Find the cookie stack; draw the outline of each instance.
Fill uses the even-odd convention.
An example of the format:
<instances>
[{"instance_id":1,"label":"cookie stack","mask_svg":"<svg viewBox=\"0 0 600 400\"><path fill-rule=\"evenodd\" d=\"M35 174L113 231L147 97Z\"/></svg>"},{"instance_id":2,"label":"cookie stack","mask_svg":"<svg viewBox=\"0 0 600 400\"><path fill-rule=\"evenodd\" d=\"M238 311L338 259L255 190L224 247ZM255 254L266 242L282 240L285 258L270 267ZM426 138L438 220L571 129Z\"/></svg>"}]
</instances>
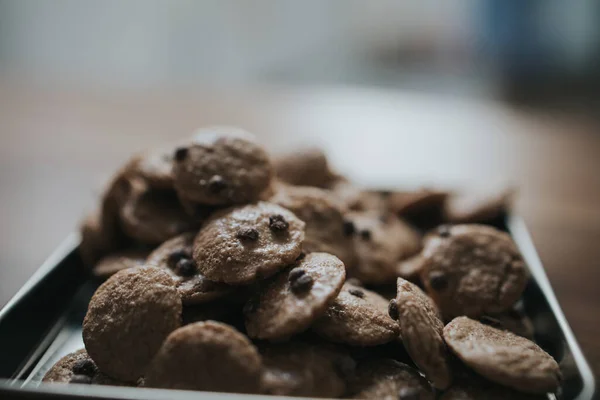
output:
<instances>
[{"instance_id":1,"label":"cookie stack","mask_svg":"<svg viewBox=\"0 0 600 400\"><path fill-rule=\"evenodd\" d=\"M82 327L85 349L65 356L46 374L44 381L294 396L390 399L501 399L535 399L558 388L561 377L557 362L532 341L532 325L517 306L528 278L525 263L510 236L488 225L504 212L512 195L508 192L477 198L430 190L392 193L362 190L331 170L323 152L307 148L273 161L251 134L235 128L218 127L199 130L189 140L136 156L120 169L105 191L99 209L82 223L81 257L94 276L104 280L91 299Z\"/></svg>"}]
</instances>

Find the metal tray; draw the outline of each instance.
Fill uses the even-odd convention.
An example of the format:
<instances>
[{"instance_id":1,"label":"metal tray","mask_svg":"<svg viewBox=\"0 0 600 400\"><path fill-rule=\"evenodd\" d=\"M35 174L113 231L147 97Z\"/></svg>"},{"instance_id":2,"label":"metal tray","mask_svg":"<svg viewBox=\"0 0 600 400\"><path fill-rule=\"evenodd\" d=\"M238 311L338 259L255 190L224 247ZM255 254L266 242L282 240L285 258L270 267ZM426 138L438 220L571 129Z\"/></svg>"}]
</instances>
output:
<instances>
[{"instance_id":1,"label":"metal tray","mask_svg":"<svg viewBox=\"0 0 600 400\"><path fill-rule=\"evenodd\" d=\"M175 399L251 399L250 395L220 394L216 393L81 385L53 385L40 383L42 377L54 362L66 354L83 346L81 335L81 325L90 298L96 286L84 273L77 251L78 235L72 235L60 246L4 308L0 312L0 399ZM524 310L534 323L537 343L561 362L565 379L557 398L565 400L588 400L596 398L595 379L561 310L523 221L513 216L499 221L499 227L508 231L519 246L530 269L532 277L523 296Z\"/></svg>"}]
</instances>

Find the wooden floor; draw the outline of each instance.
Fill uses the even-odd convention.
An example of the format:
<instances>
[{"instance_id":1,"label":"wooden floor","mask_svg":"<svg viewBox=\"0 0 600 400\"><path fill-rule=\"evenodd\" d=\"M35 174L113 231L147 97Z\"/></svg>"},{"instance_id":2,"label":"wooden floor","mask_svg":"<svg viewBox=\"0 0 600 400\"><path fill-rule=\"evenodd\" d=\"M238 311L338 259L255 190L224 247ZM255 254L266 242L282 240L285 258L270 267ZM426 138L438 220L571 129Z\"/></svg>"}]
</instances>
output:
<instances>
[{"instance_id":1,"label":"wooden floor","mask_svg":"<svg viewBox=\"0 0 600 400\"><path fill-rule=\"evenodd\" d=\"M466 187L503 183L515 184L521 189L517 210L525 218L559 300L572 327L595 371L600 371L600 188L600 127L584 121L554 116L534 116L492 103L470 102L450 97L429 97L417 94L346 88L314 88L296 89L277 87L231 91L212 90L145 92L84 91L28 88L0 83L0 305L5 303L67 234L74 229L80 216L94 204L98 187L131 152L155 145L163 140L188 135L195 127L211 124L239 125L255 132L274 152L301 143L318 143L327 149L335 166L342 172L362 183L377 186L417 186L421 184Z\"/></svg>"}]
</instances>

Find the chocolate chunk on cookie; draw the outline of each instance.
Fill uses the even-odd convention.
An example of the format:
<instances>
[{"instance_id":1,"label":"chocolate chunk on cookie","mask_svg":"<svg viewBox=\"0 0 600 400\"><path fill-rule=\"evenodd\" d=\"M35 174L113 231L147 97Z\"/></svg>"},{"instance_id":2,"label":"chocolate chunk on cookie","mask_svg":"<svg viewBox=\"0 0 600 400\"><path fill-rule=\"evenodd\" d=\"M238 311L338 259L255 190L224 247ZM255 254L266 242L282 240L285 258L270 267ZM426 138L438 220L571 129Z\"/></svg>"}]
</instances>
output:
<instances>
[{"instance_id":1,"label":"chocolate chunk on cookie","mask_svg":"<svg viewBox=\"0 0 600 400\"><path fill-rule=\"evenodd\" d=\"M323 151L317 148L301 148L292 152L278 156L274 162L275 170L278 178L282 181L292 185L307 186L312 186L326 188L336 179L329 167L326 156Z\"/></svg>"},{"instance_id":2,"label":"chocolate chunk on cookie","mask_svg":"<svg viewBox=\"0 0 600 400\"><path fill-rule=\"evenodd\" d=\"M435 235L428 235L422 253L424 261L421 277L427 291L439 307L445 319L463 315L477 318L485 313L497 313L510 309L523 292L527 279L526 267L518 249L508 234L501 232L494 228L480 225L457 225L452 227L440 226Z\"/></svg>"},{"instance_id":3,"label":"chocolate chunk on cookie","mask_svg":"<svg viewBox=\"0 0 600 400\"><path fill-rule=\"evenodd\" d=\"M251 298L244 308L247 332L250 337L261 339L280 339L289 337L307 329L317 318L321 316L339 293L345 280L345 271L344 264L335 256L325 253L310 253L295 265L281 272L259 293L257 298Z\"/></svg>"},{"instance_id":4,"label":"chocolate chunk on cookie","mask_svg":"<svg viewBox=\"0 0 600 400\"><path fill-rule=\"evenodd\" d=\"M125 167L127 176L132 177L138 177L144 180L151 188L160 189L172 189L174 180L173 176L174 154L174 146L164 146L159 148L153 149L137 155L133 157L129 163Z\"/></svg>"},{"instance_id":5,"label":"chocolate chunk on cookie","mask_svg":"<svg viewBox=\"0 0 600 400\"><path fill-rule=\"evenodd\" d=\"M396 299L390 302L390 315L397 318L399 324L404 345L411 358L419 368L437 389L445 389L450 385L452 378L448 362L449 356L443 338L443 323L440 318L439 312L432 300L415 285L401 278L398 278Z\"/></svg>"},{"instance_id":6,"label":"chocolate chunk on cookie","mask_svg":"<svg viewBox=\"0 0 600 400\"><path fill-rule=\"evenodd\" d=\"M113 275L121 270L141 266L143 265L149 252L144 249L131 248L125 250L119 251L108 255L99 260L93 267L92 272L95 277L102 279L106 279Z\"/></svg>"},{"instance_id":7,"label":"chocolate chunk on cookie","mask_svg":"<svg viewBox=\"0 0 600 400\"><path fill-rule=\"evenodd\" d=\"M261 193L269 186L273 173L273 168L270 160L264 149L255 142L254 136L237 128L221 127L213 127L198 130L190 142L176 149L174 153L175 163L173 171L175 187L182 197L196 203L210 205L221 205L242 204L258 200Z\"/></svg>"},{"instance_id":8,"label":"chocolate chunk on cookie","mask_svg":"<svg viewBox=\"0 0 600 400\"><path fill-rule=\"evenodd\" d=\"M391 359L386 359L376 358L359 363L355 377L351 382L349 396L356 399L385 399L416 400L434 400L435 396L432 389L427 381L421 377L417 371L407 365Z\"/></svg>"},{"instance_id":9,"label":"chocolate chunk on cookie","mask_svg":"<svg viewBox=\"0 0 600 400\"><path fill-rule=\"evenodd\" d=\"M398 338L400 331L398 324L388 316L388 301L376 293L350 283L345 283L338 296L329 307L323 316L318 319L312 326L313 331L330 341L358 346L374 346L386 343Z\"/></svg>"},{"instance_id":10,"label":"chocolate chunk on cookie","mask_svg":"<svg viewBox=\"0 0 600 400\"><path fill-rule=\"evenodd\" d=\"M263 391L268 394L282 396L316 397L333 398L343 395L346 389L346 376L353 373L355 364L351 357L340 349L326 344L308 343L296 340L274 344L266 343L259 348L263 358L264 370L262 377Z\"/></svg>"},{"instance_id":11,"label":"chocolate chunk on cookie","mask_svg":"<svg viewBox=\"0 0 600 400\"><path fill-rule=\"evenodd\" d=\"M138 267L118 272L101 285L90 300L87 313L83 322L83 339L89 355L104 373L116 379L134 383L143 373L145 368L168 335L181 324L181 299L173 281L166 272L156 268Z\"/></svg>"},{"instance_id":12,"label":"chocolate chunk on cookie","mask_svg":"<svg viewBox=\"0 0 600 400\"><path fill-rule=\"evenodd\" d=\"M469 367L479 374L494 382L528 393L540 393L553 392L558 388L561 381L561 375L559 367L556 361L536 344L529 340L504 330L497 329L466 317L457 317L448 324L443 331L444 338L451 351L455 354Z\"/></svg>"},{"instance_id":13,"label":"chocolate chunk on cookie","mask_svg":"<svg viewBox=\"0 0 600 400\"><path fill-rule=\"evenodd\" d=\"M353 222L356 232L353 239L358 261L356 267L350 270L350 275L357 278L367 284L378 284L394 282L397 276L397 263L417 253L421 248L420 236L412 227L395 218L383 221L376 215L369 213L353 213L347 217Z\"/></svg>"},{"instance_id":14,"label":"chocolate chunk on cookie","mask_svg":"<svg viewBox=\"0 0 600 400\"><path fill-rule=\"evenodd\" d=\"M489 223L500 217L509 210L516 191L511 188L486 192L478 192L458 194L450 197L446 203L445 212L445 217L448 222L458 224Z\"/></svg>"},{"instance_id":15,"label":"chocolate chunk on cookie","mask_svg":"<svg viewBox=\"0 0 600 400\"><path fill-rule=\"evenodd\" d=\"M194 244L193 257L199 270L210 280L232 284L245 284L268 277L295 261L302 251L302 243L304 239L304 223L291 212L275 204L263 202L229 209L217 215L205 224L196 237Z\"/></svg>"},{"instance_id":16,"label":"chocolate chunk on cookie","mask_svg":"<svg viewBox=\"0 0 600 400\"><path fill-rule=\"evenodd\" d=\"M198 230L200 221L190 217L182 208L174 192L170 190L160 190L152 189L141 179L130 179L131 189L120 210L121 221L123 229L129 237L148 244L159 244L181 233Z\"/></svg>"},{"instance_id":17,"label":"chocolate chunk on cookie","mask_svg":"<svg viewBox=\"0 0 600 400\"><path fill-rule=\"evenodd\" d=\"M184 305L198 304L208 302L225 296L232 292L233 288L227 284L210 281L199 270L195 261L192 256L195 234L191 233L186 233L170 239L165 242L153 251L148 257L146 265L153 267L161 268L169 274L175 283L180 294Z\"/></svg>"},{"instance_id":18,"label":"chocolate chunk on cookie","mask_svg":"<svg viewBox=\"0 0 600 400\"><path fill-rule=\"evenodd\" d=\"M52 383L67 383L90 384L94 384L118 386L128 386L128 384L111 378L100 372L96 365L84 349L80 349L63 357L50 368L42 379L43 382Z\"/></svg>"},{"instance_id":19,"label":"chocolate chunk on cookie","mask_svg":"<svg viewBox=\"0 0 600 400\"><path fill-rule=\"evenodd\" d=\"M345 209L339 199L329 191L313 187L290 186L281 184L270 201L290 210L300 219L306 223L305 231L306 233L303 247L306 252L324 252L332 254L340 258L349 269L356 261L356 257L352 243L352 231L348 229L349 221L344 218Z\"/></svg>"},{"instance_id":20,"label":"chocolate chunk on cookie","mask_svg":"<svg viewBox=\"0 0 600 400\"><path fill-rule=\"evenodd\" d=\"M228 325L213 321L193 323L180 328L170 334L165 341L154 359L148 368L144 384L149 387L190 390L197 390L223 392L258 393L260 389L260 380L262 364L260 356L253 344L243 335Z\"/></svg>"}]
</instances>

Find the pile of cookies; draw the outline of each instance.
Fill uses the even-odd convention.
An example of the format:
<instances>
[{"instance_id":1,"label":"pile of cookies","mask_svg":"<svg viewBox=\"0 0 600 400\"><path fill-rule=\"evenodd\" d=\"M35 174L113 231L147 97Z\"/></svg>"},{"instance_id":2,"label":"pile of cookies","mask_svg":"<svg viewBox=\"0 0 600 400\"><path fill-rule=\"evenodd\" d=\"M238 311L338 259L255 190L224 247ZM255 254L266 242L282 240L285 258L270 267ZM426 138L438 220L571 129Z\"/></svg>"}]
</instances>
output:
<instances>
[{"instance_id":1,"label":"pile of cookies","mask_svg":"<svg viewBox=\"0 0 600 400\"><path fill-rule=\"evenodd\" d=\"M533 342L532 324L517 306L529 276L524 261L509 235L489 225L502 216L510 200L511 192L472 197L440 191L383 192L362 190L332 171L323 152L308 148L273 160L251 134L238 129L218 127L199 130L189 140L137 155L118 171L103 195L100 208L83 222L80 251L84 262L95 277L105 280L92 297L82 326L85 348L62 358L46 375L43 381L330 398L415 399L541 399L558 389L562 377L557 362Z\"/></svg>"}]
</instances>

